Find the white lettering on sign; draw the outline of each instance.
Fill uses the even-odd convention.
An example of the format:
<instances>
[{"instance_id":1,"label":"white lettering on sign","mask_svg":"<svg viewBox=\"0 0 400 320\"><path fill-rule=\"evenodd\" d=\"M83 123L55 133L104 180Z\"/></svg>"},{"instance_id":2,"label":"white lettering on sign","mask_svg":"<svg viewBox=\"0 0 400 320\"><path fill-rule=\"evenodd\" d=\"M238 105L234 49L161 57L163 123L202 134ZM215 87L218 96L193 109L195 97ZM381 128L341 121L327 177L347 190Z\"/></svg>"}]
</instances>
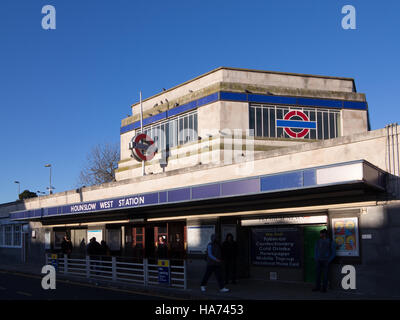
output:
<instances>
[{"instance_id":1,"label":"white lettering on sign","mask_svg":"<svg viewBox=\"0 0 400 320\"><path fill-rule=\"evenodd\" d=\"M119 207L127 206L132 205L144 204L144 198L142 195L141 197L137 197L127 198L119 200Z\"/></svg>"},{"instance_id":2,"label":"white lettering on sign","mask_svg":"<svg viewBox=\"0 0 400 320\"><path fill-rule=\"evenodd\" d=\"M113 207L113 202L111 199L110 201L106 201L100 202L100 208L103 209L109 209Z\"/></svg>"},{"instance_id":3,"label":"white lettering on sign","mask_svg":"<svg viewBox=\"0 0 400 320\"><path fill-rule=\"evenodd\" d=\"M71 212L78 212L83 211L96 210L96 203L91 203L87 204L73 205L71 207Z\"/></svg>"}]
</instances>

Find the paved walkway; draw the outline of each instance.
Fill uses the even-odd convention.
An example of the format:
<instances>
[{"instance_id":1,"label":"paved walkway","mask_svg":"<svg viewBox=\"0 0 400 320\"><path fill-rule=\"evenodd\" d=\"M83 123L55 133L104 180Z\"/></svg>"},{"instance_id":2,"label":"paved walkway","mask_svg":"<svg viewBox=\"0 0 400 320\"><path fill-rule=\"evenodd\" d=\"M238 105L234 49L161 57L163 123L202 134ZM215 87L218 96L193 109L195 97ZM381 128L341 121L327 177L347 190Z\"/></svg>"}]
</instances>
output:
<instances>
[{"instance_id":1,"label":"paved walkway","mask_svg":"<svg viewBox=\"0 0 400 320\"><path fill-rule=\"evenodd\" d=\"M325 293L319 292L312 292L312 284L285 282L269 281L249 279L240 279L237 284L231 284L227 286L231 291L227 293L220 293L216 283L211 277L205 293L201 292L199 282L189 280L187 290L150 286L146 287L138 285L107 281L92 280L88 280L84 278L67 276L62 274L58 274L58 278L81 282L88 282L92 284L117 288L134 290L139 292L154 293L155 296L160 295L170 297L171 299L222 300L228 299L229 300L353 300L376 299L390 299L390 297L384 297L370 296L348 292L341 290L329 290ZM41 275L41 265L18 264L19 265L0 264L0 270L10 272Z\"/></svg>"}]
</instances>

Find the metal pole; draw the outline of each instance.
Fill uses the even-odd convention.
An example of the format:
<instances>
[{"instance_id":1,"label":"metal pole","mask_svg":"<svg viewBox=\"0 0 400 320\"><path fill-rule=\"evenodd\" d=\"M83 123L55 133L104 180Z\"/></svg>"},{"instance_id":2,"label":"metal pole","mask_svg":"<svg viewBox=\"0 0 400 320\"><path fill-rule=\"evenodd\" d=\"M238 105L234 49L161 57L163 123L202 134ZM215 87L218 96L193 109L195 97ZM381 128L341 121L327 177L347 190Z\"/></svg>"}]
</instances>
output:
<instances>
[{"instance_id":1,"label":"metal pole","mask_svg":"<svg viewBox=\"0 0 400 320\"><path fill-rule=\"evenodd\" d=\"M141 129L141 133L143 133L143 114L142 97L142 93L140 90L140 117ZM145 162L146 161L142 160L142 176L146 175L145 174Z\"/></svg>"},{"instance_id":2,"label":"metal pole","mask_svg":"<svg viewBox=\"0 0 400 320\"><path fill-rule=\"evenodd\" d=\"M50 182L49 189L49 194L52 194L51 179L51 174L52 168L50 165L50 177L49 184Z\"/></svg>"}]
</instances>

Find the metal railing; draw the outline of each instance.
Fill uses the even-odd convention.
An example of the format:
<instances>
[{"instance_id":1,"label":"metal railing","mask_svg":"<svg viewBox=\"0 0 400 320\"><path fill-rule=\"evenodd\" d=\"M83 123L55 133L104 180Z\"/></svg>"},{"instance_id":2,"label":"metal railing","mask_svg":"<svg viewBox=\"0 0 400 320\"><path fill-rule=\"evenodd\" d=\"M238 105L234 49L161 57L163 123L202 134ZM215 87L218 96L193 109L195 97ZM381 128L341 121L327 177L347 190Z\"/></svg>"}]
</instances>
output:
<instances>
[{"instance_id":1,"label":"metal railing","mask_svg":"<svg viewBox=\"0 0 400 320\"><path fill-rule=\"evenodd\" d=\"M46 254L46 264L51 264L55 266L58 273L74 276L83 277L88 279L109 280L117 282L128 282L140 284L146 286L167 286L187 290L186 260L168 260L169 281L160 283L159 274L159 266L156 259L146 259L148 258L139 259L110 256L88 256L77 258L70 258L66 255L62 255Z\"/></svg>"}]
</instances>

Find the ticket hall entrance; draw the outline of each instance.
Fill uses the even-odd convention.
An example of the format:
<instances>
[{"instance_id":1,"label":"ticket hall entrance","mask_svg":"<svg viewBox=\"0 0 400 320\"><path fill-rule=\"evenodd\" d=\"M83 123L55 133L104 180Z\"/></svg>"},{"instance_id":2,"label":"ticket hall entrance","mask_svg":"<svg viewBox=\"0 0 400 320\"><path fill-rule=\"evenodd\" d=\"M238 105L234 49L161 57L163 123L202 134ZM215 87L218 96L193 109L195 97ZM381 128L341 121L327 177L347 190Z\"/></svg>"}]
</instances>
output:
<instances>
[{"instance_id":1,"label":"ticket hall entrance","mask_svg":"<svg viewBox=\"0 0 400 320\"><path fill-rule=\"evenodd\" d=\"M174 221L172 222L163 222L140 224L136 224L131 226L132 241L130 245L132 249L132 255L137 258L156 258L183 259L186 254L186 223L183 221Z\"/></svg>"}]
</instances>

